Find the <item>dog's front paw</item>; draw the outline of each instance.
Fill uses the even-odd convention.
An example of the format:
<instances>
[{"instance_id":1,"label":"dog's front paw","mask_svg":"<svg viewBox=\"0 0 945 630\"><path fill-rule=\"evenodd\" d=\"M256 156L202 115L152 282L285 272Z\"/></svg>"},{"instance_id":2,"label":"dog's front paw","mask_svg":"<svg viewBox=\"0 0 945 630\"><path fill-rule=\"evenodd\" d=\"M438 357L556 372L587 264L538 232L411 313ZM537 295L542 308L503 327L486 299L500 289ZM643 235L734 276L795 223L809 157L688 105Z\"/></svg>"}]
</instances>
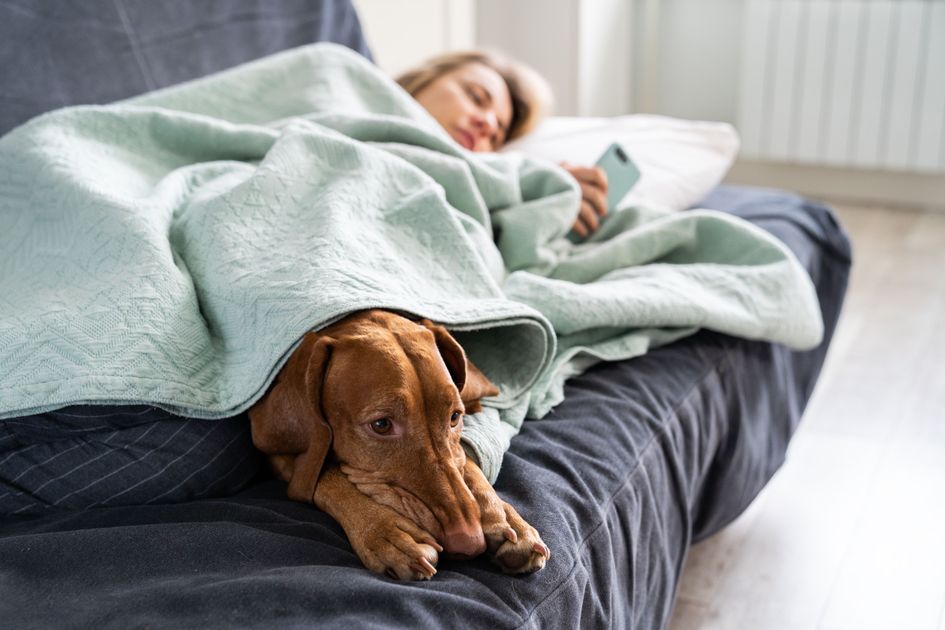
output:
<instances>
[{"instance_id":1,"label":"dog's front paw","mask_svg":"<svg viewBox=\"0 0 945 630\"><path fill-rule=\"evenodd\" d=\"M408 580L428 580L436 574L436 565L443 548L428 534L409 521L399 517L372 523L370 527L355 534L347 532L353 548L366 567L372 571L384 574L393 579Z\"/></svg>"},{"instance_id":2,"label":"dog's front paw","mask_svg":"<svg viewBox=\"0 0 945 630\"><path fill-rule=\"evenodd\" d=\"M542 569L550 556L550 551L534 527L529 524L508 504L503 502L505 518L485 525L484 530L487 541L487 547L489 558L507 574L528 574Z\"/></svg>"}]
</instances>

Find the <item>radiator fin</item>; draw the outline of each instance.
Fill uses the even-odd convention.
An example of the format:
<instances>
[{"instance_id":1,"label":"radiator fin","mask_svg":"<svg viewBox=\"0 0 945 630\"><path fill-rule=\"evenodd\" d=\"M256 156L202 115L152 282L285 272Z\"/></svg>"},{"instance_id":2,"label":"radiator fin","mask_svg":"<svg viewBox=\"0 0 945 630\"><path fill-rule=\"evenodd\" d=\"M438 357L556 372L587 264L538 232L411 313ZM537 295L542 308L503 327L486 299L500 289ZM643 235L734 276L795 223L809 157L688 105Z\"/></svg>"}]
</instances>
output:
<instances>
[{"instance_id":1,"label":"radiator fin","mask_svg":"<svg viewBox=\"0 0 945 630\"><path fill-rule=\"evenodd\" d=\"M738 122L745 157L770 161L916 172L945 172L945 0L748 0L745 14L743 59L740 77Z\"/></svg>"}]
</instances>

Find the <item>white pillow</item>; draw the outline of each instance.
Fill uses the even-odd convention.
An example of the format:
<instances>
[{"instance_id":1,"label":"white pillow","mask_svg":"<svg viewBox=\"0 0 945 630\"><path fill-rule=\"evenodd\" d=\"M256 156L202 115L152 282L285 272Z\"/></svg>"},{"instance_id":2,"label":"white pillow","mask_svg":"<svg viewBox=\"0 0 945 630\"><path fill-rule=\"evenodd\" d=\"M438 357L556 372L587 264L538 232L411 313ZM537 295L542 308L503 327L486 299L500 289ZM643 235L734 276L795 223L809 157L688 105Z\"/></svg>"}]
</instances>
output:
<instances>
[{"instance_id":1,"label":"white pillow","mask_svg":"<svg viewBox=\"0 0 945 630\"><path fill-rule=\"evenodd\" d=\"M732 165L739 148L739 137L730 123L690 121L661 116L640 114L608 118L570 117L553 117L545 120L530 134L507 145L502 151L515 151L559 163L565 161L578 166L593 165L611 143L618 142L641 170L641 178L621 201L619 206L642 205L664 207L680 210L690 207L702 199L721 181Z\"/></svg>"}]
</instances>

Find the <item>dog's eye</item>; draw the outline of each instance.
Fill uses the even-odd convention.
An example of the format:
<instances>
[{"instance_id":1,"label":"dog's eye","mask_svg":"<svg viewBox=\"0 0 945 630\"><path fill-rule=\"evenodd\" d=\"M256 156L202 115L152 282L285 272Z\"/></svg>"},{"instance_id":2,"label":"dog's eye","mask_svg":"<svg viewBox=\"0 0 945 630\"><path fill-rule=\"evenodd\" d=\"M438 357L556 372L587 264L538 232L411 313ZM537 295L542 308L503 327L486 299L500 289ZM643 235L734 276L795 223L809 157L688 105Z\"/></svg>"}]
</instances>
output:
<instances>
[{"instance_id":1,"label":"dog's eye","mask_svg":"<svg viewBox=\"0 0 945 630\"><path fill-rule=\"evenodd\" d=\"M389 418L381 418L371 422L371 427L374 432L382 435L388 433L391 429L393 425Z\"/></svg>"},{"instance_id":2,"label":"dog's eye","mask_svg":"<svg viewBox=\"0 0 945 630\"><path fill-rule=\"evenodd\" d=\"M450 427L456 427L459 423L462 417L462 412L456 411L451 415L450 422Z\"/></svg>"}]
</instances>

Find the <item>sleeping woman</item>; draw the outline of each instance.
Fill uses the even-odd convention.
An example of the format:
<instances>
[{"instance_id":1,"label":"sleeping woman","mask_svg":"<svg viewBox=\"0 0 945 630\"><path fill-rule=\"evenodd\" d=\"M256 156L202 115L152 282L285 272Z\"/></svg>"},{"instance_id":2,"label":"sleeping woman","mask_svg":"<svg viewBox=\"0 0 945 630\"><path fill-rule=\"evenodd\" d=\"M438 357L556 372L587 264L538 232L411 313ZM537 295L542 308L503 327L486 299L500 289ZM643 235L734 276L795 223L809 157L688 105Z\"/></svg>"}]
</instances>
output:
<instances>
[{"instance_id":1,"label":"sleeping woman","mask_svg":"<svg viewBox=\"0 0 945 630\"><path fill-rule=\"evenodd\" d=\"M473 152L497 151L507 143L528 133L550 110L552 101L550 88L545 80L528 66L505 58L493 52L470 51L449 53L435 57L397 77L397 82L421 104L458 144ZM583 167L562 163L563 167L579 182L582 193L581 209L572 229L582 239L594 232L607 211L607 181L603 170L597 167Z\"/></svg>"}]
</instances>

